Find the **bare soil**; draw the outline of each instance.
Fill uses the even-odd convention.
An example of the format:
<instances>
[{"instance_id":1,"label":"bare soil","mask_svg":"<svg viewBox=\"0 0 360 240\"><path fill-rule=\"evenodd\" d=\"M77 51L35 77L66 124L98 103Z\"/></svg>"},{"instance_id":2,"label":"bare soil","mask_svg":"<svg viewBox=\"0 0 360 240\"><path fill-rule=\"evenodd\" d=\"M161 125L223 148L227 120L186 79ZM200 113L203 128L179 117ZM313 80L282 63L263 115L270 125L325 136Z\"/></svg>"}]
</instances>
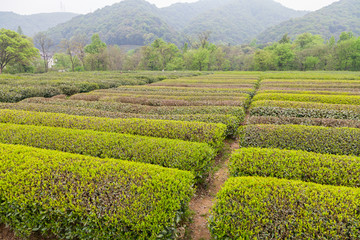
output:
<instances>
[{"instance_id":1,"label":"bare soil","mask_svg":"<svg viewBox=\"0 0 360 240\"><path fill-rule=\"evenodd\" d=\"M190 226L190 234L192 240L210 240L211 238L210 233L207 226L208 226L207 219L208 219L210 210L214 203L216 195L229 177L228 164L230 155L232 151L239 148L239 144L238 141L230 141L225 143L225 148L224 152L217 157L217 165L219 169L212 176L209 180L208 185L205 189L198 189L196 195L190 203L190 209L194 212L193 221Z\"/></svg>"},{"instance_id":2,"label":"bare soil","mask_svg":"<svg viewBox=\"0 0 360 240\"><path fill-rule=\"evenodd\" d=\"M23 240L23 238L17 237L16 237L14 233L11 229L7 227L3 224L0 224L0 240ZM28 240L55 240L55 238L46 238L37 233L33 233Z\"/></svg>"}]
</instances>

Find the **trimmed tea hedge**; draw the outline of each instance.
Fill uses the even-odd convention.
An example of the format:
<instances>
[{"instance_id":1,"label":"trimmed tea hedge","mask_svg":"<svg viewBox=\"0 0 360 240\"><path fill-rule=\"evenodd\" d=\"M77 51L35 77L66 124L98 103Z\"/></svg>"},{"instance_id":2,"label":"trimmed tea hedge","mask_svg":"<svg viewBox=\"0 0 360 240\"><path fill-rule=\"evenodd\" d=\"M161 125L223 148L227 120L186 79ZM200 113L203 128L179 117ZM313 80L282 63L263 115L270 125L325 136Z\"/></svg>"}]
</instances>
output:
<instances>
[{"instance_id":1,"label":"trimmed tea hedge","mask_svg":"<svg viewBox=\"0 0 360 240\"><path fill-rule=\"evenodd\" d=\"M276 148L294 150L303 150L312 152L345 155L353 155L360 156L360 129L354 128L333 128L314 126L286 125L248 125L240 128L240 145L244 147Z\"/></svg>"},{"instance_id":2,"label":"trimmed tea hedge","mask_svg":"<svg viewBox=\"0 0 360 240\"><path fill-rule=\"evenodd\" d=\"M27 147L0 144L0 223L7 224L19 234L26 238L34 231L45 235L50 234L60 239L81 239L85 240L100 239L108 240L117 239L173 239L176 226L187 211L187 206L193 193L193 175L188 172L145 164L109 159L101 159L85 156Z\"/></svg>"},{"instance_id":3,"label":"trimmed tea hedge","mask_svg":"<svg viewBox=\"0 0 360 240\"><path fill-rule=\"evenodd\" d=\"M259 101L253 102L249 111L252 116L273 116L296 117L321 118L348 119L360 120L360 106L352 105L333 104L311 103L294 102L274 101Z\"/></svg>"},{"instance_id":4,"label":"trimmed tea hedge","mask_svg":"<svg viewBox=\"0 0 360 240\"><path fill-rule=\"evenodd\" d=\"M217 196L217 201L212 210L209 226L213 239L359 239L360 233L360 189L356 188L328 186L298 181L284 180L272 178L250 177L230 178Z\"/></svg>"},{"instance_id":5,"label":"trimmed tea hedge","mask_svg":"<svg viewBox=\"0 0 360 240\"><path fill-rule=\"evenodd\" d=\"M8 124L0 124L0 142L8 144L17 144L72 153L80 154L104 158L113 158L154 164L166 167L176 168L193 172L199 181L207 175L215 157L215 152L211 147L203 143L195 143L178 140L164 139L146 137L84 130L79 130L49 127Z\"/></svg>"},{"instance_id":6,"label":"trimmed tea hedge","mask_svg":"<svg viewBox=\"0 0 360 240\"><path fill-rule=\"evenodd\" d=\"M338 95L317 95L297 94L275 93L261 93L263 94L258 94L254 97L253 101L264 100L269 100L288 101L309 102L315 102L333 104L341 104L356 105L360 105L360 96Z\"/></svg>"},{"instance_id":7,"label":"trimmed tea hedge","mask_svg":"<svg viewBox=\"0 0 360 240\"><path fill-rule=\"evenodd\" d=\"M250 148L242 148L233 153L230 160L230 172L232 177L247 176L252 176L273 177L291 179L330 185L354 187L360 187L360 158L351 156L342 156L327 154L321 154L302 151L272 149Z\"/></svg>"},{"instance_id":8,"label":"trimmed tea hedge","mask_svg":"<svg viewBox=\"0 0 360 240\"><path fill-rule=\"evenodd\" d=\"M111 132L136 135L165 138L207 143L217 149L221 148L226 135L227 126L223 124L219 124L195 122L174 121L166 120L134 119L115 119L73 116L69 115L53 113L47 113L31 112L8 110L0 110L0 122L7 122L19 124L27 124L44 126L59 127L77 129L87 129L106 132Z\"/></svg>"},{"instance_id":9,"label":"trimmed tea hedge","mask_svg":"<svg viewBox=\"0 0 360 240\"><path fill-rule=\"evenodd\" d=\"M104 118L134 118L149 119L164 120L187 121L194 122L217 123L221 123L226 125L227 129L226 134L231 137L237 137L237 130L240 125L244 120L245 114L239 118L232 115L208 114L180 115L153 115L139 114L123 113L119 113L104 111L93 109L89 109L73 107L66 107L54 105L28 104L24 103L14 104L0 104L0 109L11 109L16 109L30 111L52 113L61 113L79 116L99 117ZM23 117L28 118L28 115L35 113L29 113L26 115L20 113L17 117L21 118L21 121L4 118L5 120L2 122L7 122L20 123L24 120ZM0 122L1 120L1 116L9 114L1 110L0 111ZM27 124L35 125L36 124L30 121ZM68 117L67 115L60 116L64 119ZM14 112L10 115L15 115L19 113ZM98 129L94 129L98 131Z\"/></svg>"},{"instance_id":10,"label":"trimmed tea hedge","mask_svg":"<svg viewBox=\"0 0 360 240\"><path fill-rule=\"evenodd\" d=\"M352 92L342 92L334 91L320 90L316 90L308 91L310 90L303 91L305 90L297 90L286 89L282 90L262 90L258 91L259 95L261 93L281 93L294 94L298 94L317 95L360 95L360 92L356 91ZM105 91L103 90L97 90L100 91ZM104 90L107 91L111 91L109 90Z\"/></svg>"},{"instance_id":11,"label":"trimmed tea hedge","mask_svg":"<svg viewBox=\"0 0 360 240\"><path fill-rule=\"evenodd\" d=\"M268 116L270 117L264 116L252 116L247 119L246 124L267 124L286 125L290 124L297 125L319 126L330 127L341 127L360 128L360 121L354 120L331 119L323 118L306 118L284 117L276 117Z\"/></svg>"},{"instance_id":12,"label":"trimmed tea hedge","mask_svg":"<svg viewBox=\"0 0 360 240\"><path fill-rule=\"evenodd\" d=\"M17 102L30 97L51 97L61 94L72 95L77 93L88 92L98 89L114 88L123 85L142 85L166 79L167 78L176 78L182 76L190 76L195 74L189 73L174 73L150 72L134 73L108 72L90 72L62 73L50 72L52 73L40 74L21 74L16 76L4 74L0 76L0 82L2 86L0 90L0 102Z\"/></svg>"},{"instance_id":13,"label":"trimmed tea hedge","mask_svg":"<svg viewBox=\"0 0 360 240\"><path fill-rule=\"evenodd\" d=\"M87 108L108 111L127 113L141 114L160 115L179 115L202 114L220 114L233 115L239 117L244 115L244 107L224 106L188 106L184 107L166 106L149 106L133 104L125 103L121 103L98 101L94 102L84 101L77 101L52 99L36 98L26 99L20 103L40 103L46 105L55 105Z\"/></svg>"}]
</instances>

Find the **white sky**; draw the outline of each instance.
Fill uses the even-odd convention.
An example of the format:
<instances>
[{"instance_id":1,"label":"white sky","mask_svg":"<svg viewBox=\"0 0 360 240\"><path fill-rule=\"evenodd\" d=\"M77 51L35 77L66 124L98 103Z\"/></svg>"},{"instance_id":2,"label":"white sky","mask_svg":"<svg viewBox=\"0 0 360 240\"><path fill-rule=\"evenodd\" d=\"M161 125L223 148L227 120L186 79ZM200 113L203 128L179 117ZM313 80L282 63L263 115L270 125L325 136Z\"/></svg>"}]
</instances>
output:
<instances>
[{"instance_id":1,"label":"white sky","mask_svg":"<svg viewBox=\"0 0 360 240\"><path fill-rule=\"evenodd\" d=\"M0 11L10 11L15 12L21 14L29 14L49 12L57 12L64 11L85 14L106 6L111 5L121 0L0 0ZM301 10L316 10L328 5L338 0L274 0L290 8ZM165 7L177 2L194 2L198 0L147 0L150 2L155 4L159 7Z\"/></svg>"}]
</instances>

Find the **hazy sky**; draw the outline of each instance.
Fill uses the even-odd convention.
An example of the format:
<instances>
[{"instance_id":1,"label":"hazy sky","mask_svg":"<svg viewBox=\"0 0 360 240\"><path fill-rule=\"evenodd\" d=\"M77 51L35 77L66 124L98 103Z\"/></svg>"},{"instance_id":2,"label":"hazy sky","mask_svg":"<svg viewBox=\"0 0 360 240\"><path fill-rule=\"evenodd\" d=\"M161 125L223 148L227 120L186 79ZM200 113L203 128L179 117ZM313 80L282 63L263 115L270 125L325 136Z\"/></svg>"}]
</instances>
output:
<instances>
[{"instance_id":1,"label":"hazy sky","mask_svg":"<svg viewBox=\"0 0 360 240\"><path fill-rule=\"evenodd\" d=\"M97 9L121 1L119 0L0 0L0 11L10 11L15 12L21 14L29 14L45 12L56 12L63 11L79 13L86 13L94 11ZM330 4L338 0L275 0L290 8L302 10L316 10ZM160 7L168 6L176 2L194 2L198 0L147 0L150 2L155 4Z\"/></svg>"}]
</instances>

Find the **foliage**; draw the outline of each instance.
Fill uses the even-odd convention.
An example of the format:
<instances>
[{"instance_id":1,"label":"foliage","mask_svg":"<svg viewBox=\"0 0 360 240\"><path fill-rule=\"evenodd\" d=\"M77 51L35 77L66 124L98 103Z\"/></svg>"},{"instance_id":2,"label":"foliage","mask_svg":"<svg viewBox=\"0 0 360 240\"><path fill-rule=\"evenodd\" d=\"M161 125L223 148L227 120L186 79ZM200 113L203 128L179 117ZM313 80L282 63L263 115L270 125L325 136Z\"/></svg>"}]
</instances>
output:
<instances>
[{"instance_id":1,"label":"foliage","mask_svg":"<svg viewBox=\"0 0 360 240\"><path fill-rule=\"evenodd\" d=\"M98 33L101 39L108 45L130 45L143 46L153 41L158 38L162 38L166 41L171 41L176 43L180 37L178 33L173 30L159 15L158 10L154 5L142 0L137 0L133 1L125 1L100 9L99 10L89 14L76 17L67 22L49 30L49 34L58 42L62 39L69 39L78 34L86 34L88 37Z\"/></svg>"},{"instance_id":2,"label":"foliage","mask_svg":"<svg viewBox=\"0 0 360 240\"><path fill-rule=\"evenodd\" d=\"M250 108L250 114L253 116L267 116L290 117L320 118L347 119L356 120L360 120L360 106L355 105L330 104L307 102L276 101L263 100L261 101L257 101L252 104Z\"/></svg>"},{"instance_id":3,"label":"foliage","mask_svg":"<svg viewBox=\"0 0 360 240\"><path fill-rule=\"evenodd\" d=\"M269 28L260 34L257 38L260 42L265 42L278 41L284 34L288 33L291 38L293 38L306 32L313 34L319 34L325 39L330 39L333 35L338 39L342 32L347 31L351 31L358 35L360 34L359 21L359 17L357 14L360 10L360 3L356 0L345 0L341 1L338 1L328 6L299 18L288 20L277 25Z\"/></svg>"},{"instance_id":4,"label":"foliage","mask_svg":"<svg viewBox=\"0 0 360 240\"><path fill-rule=\"evenodd\" d=\"M287 125L289 124L294 125L302 125L313 126L336 127L341 127L360 128L360 121L356 120L347 120L327 118L319 118L297 117L285 117L281 116L277 117L269 116L252 116L247 119L246 124L264 124Z\"/></svg>"},{"instance_id":5,"label":"foliage","mask_svg":"<svg viewBox=\"0 0 360 240\"><path fill-rule=\"evenodd\" d=\"M212 210L209 226L213 239L269 239L269 235L274 239L355 239L359 236L360 216L358 209L360 202L360 192L358 188L340 187L322 185L297 181L283 180L272 178L250 177L230 178L217 196L217 201Z\"/></svg>"},{"instance_id":6,"label":"foliage","mask_svg":"<svg viewBox=\"0 0 360 240\"><path fill-rule=\"evenodd\" d=\"M360 187L360 157L341 156L326 154L311 153L303 151L253 148L242 148L232 154L229 167L231 176L235 177L246 176L252 176L271 177L291 179L329 185L355 187Z\"/></svg>"},{"instance_id":7,"label":"foliage","mask_svg":"<svg viewBox=\"0 0 360 240\"><path fill-rule=\"evenodd\" d=\"M54 99L34 98L22 100L21 104L26 103L41 103L44 107L47 105L52 105L72 107L76 107L85 108L91 110L102 110L110 112L119 113L148 114L146 115L180 115L203 114L223 114L232 115L240 118L244 116L244 107L224 106L181 106L177 107L171 106L151 106L132 104L100 101L96 102L88 101L62 100Z\"/></svg>"},{"instance_id":8,"label":"foliage","mask_svg":"<svg viewBox=\"0 0 360 240\"><path fill-rule=\"evenodd\" d=\"M44 126L59 127L74 129L86 129L98 131L110 132L163 138L178 139L189 141L207 143L217 149L221 148L227 129L226 125L222 124L194 122L175 121L165 120L139 119L114 119L72 116L63 114L30 112L6 110L1 110L2 121L23 124L27 124Z\"/></svg>"},{"instance_id":9,"label":"foliage","mask_svg":"<svg viewBox=\"0 0 360 240\"><path fill-rule=\"evenodd\" d=\"M124 74L121 72L88 72L84 73L51 73L39 75L20 74L15 76L9 75L1 75L0 80L3 86L0 90L0 102L15 102L20 101L26 98L35 97L52 97L61 94L71 95L82 92L88 92L97 89L114 88L123 85L142 85L161 80L168 77L172 78L176 77L192 75L192 73L164 73L154 72L150 73L146 72L140 73L128 73Z\"/></svg>"},{"instance_id":10,"label":"foliage","mask_svg":"<svg viewBox=\"0 0 360 240\"><path fill-rule=\"evenodd\" d=\"M176 226L183 217L187 210L187 206L193 193L192 187L193 179L192 173L145 164L129 162L111 159L101 159L47 150L38 149L21 146L6 145L0 144L0 222L7 224L19 234L27 238L33 232L44 234L50 234L60 239L165 239L174 238Z\"/></svg>"},{"instance_id":11,"label":"foliage","mask_svg":"<svg viewBox=\"0 0 360 240\"><path fill-rule=\"evenodd\" d=\"M195 143L177 140L146 137L103 132L99 132L84 130L77 130L76 127L67 129L50 127L10 124L0 124L0 142L8 144L20 144L39 148L55 150L103 158L112 158L140 162L149 163L171 168L176 168L193 172L198 182L206 178L212 164L215 153L207 144L201 143Z\"/></svg>"},{"instance_id":12,"label":"foliage","mask_svg":"<svg viewBox=\"0 0 360 240\"><path fill-rule=\"evenodd\" d=\"M174 115L170 114L164 115L152 115L144 113L141 114L131 113L114 112L92 109L87 108L66 106L54 105L48 105L33 103L19 103L17 104L0 104L0 109L14 109L40 112L61 113L80 116L98 117L107 118L133 118L150 119L165 120L186 121L190 121L210 123L221 123L227 126L226 135L230 137L237 137L237 131L238 127L243 121L245 116L245 112L243 111L241 116L237 117L233 115L224 115L220 113L208 114L201 114L197 113L189 115L184 114L182 115Z\"/></svg>"},{"instance_id":13,"label":"foliage","mask_svg":"<svg viewBox=\"0 0 360 240\"><path fill-rule=\"evenodd\" d=\"M0 75L3 70L7 65L11 65L20 63L25 66L29 64L29 62L39 54L37 49L33 45L31 41L27 38L13 31L4 29L0 29Z\"/></svg>"},{"instance_id":14,"label":"foliage","mask_svg":"<svg viewBox=\"0 0 360 240\"><path fill-rule=\"evenodd\" d=\"M304 94L298 94L276 93L260 93L255 96L253 100L255 101L264 100L288 101L303 102L315 102L331 104L342 104L347 105L345 104L354 105L360 105L360 96L338 95L326 95Z\"/></svg>"},{"instance_id":15,"label":"foliage","mask_svg":"<svg viewBox=\"0 0 360 240\"><path fill-rule=\"evenodd\" d=\"M360 156L360 129L354 128L332 128L316 126L284 125L249 125L247 126L241 127L240 134L240 145L244 147L278 148L280 149L297 150L301 150L319 153L323 153L345 155L353 155Z\"/></svg>"},{"instance_id":16,"label":"foliage","mask_svg":"<svg viewBox=\"0 0 360 240\"><path fill-rule=\"evenodd\" d=\"M142 60L143 62L141 63L145 69L152 70L182 70L183 66L180 51L176 45L172 43L167 43L161 38L154 41L151 45L146 47Z\"/></svg>"}]
</instances>

